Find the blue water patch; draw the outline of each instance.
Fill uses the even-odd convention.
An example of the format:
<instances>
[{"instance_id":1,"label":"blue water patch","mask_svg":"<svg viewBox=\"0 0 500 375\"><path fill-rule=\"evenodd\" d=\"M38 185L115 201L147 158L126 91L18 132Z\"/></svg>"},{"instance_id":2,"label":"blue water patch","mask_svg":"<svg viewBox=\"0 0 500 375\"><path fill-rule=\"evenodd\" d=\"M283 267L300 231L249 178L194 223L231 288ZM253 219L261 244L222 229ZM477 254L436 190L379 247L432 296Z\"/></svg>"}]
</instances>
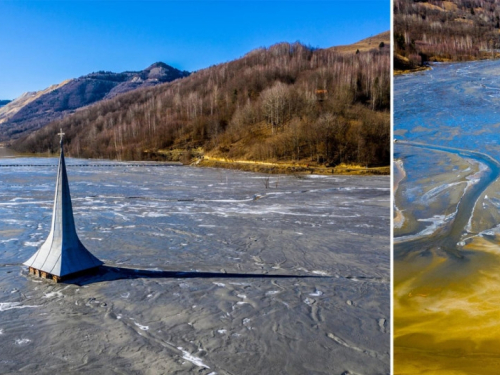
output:
<instances>
[{"instance_id":1,"label":"blue water patch","mask_svg":"<svg viewBox=\"0 0 500 375\"><path fill-rule=\"evenodd\" d=\"M497 146L500 132L500 61L481 61L462 63L446 63L434 64L432 70L415 74L394 77L394 124L397 139L433 144L488 153L497 160L500 160L500 150Z\"/></svg>"}]
</instances>

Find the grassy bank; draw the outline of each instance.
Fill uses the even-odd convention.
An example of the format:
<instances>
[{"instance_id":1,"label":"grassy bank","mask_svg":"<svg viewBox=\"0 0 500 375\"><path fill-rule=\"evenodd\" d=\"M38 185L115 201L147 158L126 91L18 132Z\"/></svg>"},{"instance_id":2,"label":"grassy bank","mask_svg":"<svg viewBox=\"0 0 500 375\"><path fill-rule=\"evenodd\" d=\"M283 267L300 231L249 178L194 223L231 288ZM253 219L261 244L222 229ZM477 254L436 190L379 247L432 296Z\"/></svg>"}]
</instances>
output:
<instances>
[{"instance_id":1,"label":"grassy bank","mask_svg":"<svg viewBox=\"0 0 500 375\"><path fill-rule=\"evenodd\" d=\"M351 175L390 175L390 166L368 168L363 166L351 164L348 165L343 163L335 166L328 166L309 161L303 160L297 162L291 161L258 161L242 159L233 159L224 157L216 153L205 153L202 148L197 148L186 151L181 149L165 150L161 150L151 154L151 159L158 160L179 161L184 164L188 164L199 167L207 167L231 169L272 174L307 174L330 175L336 174Z\"/></svg>"},{"instance_id":2,"label":"grassy bank","mask_svg":"<svg viewBox=\"0 0 500 375\"><path fill-rule=\"evenodd\" d=\"M152 154L150 159L155 161L182 162L183 164L198 167L206 167L232 169L253 172L273 174L292 174L343 175L390 175L390 166L367 168L362 166L341 164L334 167L329 167L322 165L288 162L263 162L244 160L234 160L204 155L203 150L198 149L187 151L178 149ZM10 157L57 157L59 154L37 153L16 153L7 148L0 147L0 159L3 152Z\"/></svg>"},{"instance_id":3,"label":"grassy bank","mask_svg":"<svg viewBox=\"0 0 500 375\"><path fill-rule=\"evenodd\" d=\"M277 174L306 174L329 175L390 175L390 166L384 167L367 168L355 165L347 165L343 164L333 167L329 167L322 165L314 165L295 163L287 163L259 162L243 160L232 160L208 157L205 157L194 162L193 165L204 167L211 167L232 169L262 173Z\"/></svg>"},{"instance_id":4,"label":"grassy bank","mask_svg":"<svg viewBox=\"0 0 500 375\"><path fill-rule=\"evenodd\" d=\"M434 56L426 62L431 63L437 62L442 63L465 62L471 61L490 60L495 60L500 58L500 54L496 53L495 56L488 52L478 56L470 56L467 58L453 59L442 57ZM395 76L412 73L429 70L433 68L429 65L417 66L412 66L409 63L405 65L401 64L402 56L395 56L394 60L395 60L393 75Z\"/></svg>"}]
</instances>

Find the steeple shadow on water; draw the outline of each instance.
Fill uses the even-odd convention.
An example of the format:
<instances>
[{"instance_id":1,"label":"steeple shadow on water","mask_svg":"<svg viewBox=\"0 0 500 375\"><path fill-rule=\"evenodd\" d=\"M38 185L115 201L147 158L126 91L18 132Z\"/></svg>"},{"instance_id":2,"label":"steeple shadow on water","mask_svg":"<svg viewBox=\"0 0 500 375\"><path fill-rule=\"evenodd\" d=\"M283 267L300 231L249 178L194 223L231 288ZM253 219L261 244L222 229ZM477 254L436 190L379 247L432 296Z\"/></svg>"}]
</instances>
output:
<instances>
[{"instance_id":1,"label":"steeple shadow on water","mask_svg":"<svg viewBox=\"0 0 500 375\"><path fill-rule=\"evenodd\" d=\"M205 272L189 271L185 272L141 269L126 268L109 266L103 265L90 272L80 276L76 275L63 280L62 283L67 284L74 284L79 286L88 285L101 282L113 281L125 279L146 279L150 278L169 279L226 279L281 279L286 278L290 279L295 278L331 278L331 276L320 275L270 274L241 273Z\"/></svg>"}]
</instances>

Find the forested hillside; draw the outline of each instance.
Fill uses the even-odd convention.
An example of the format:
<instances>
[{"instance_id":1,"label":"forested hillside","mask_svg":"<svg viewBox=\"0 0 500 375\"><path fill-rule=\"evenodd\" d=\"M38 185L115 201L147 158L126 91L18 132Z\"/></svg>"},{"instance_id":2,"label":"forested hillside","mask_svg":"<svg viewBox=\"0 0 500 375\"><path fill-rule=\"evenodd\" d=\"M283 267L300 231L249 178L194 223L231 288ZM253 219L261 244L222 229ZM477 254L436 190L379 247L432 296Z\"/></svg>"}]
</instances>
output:
<instances>
[{"instance_id":1,"label":"forested hillside","mask_svg":"<svg viewBox=\"0 0 500 375\"><path fill-rule=\"evenodd\" d=\"M431 0L427 1L409 0L394 0L394 32L395 54L395 69L408 69L421 65L427 61L457 61L484 58L493 56L493 51L500 48L500 3L495 0L457 0L445 1Z\"/></svg>"},{"instance_id":2,"label":"forested hillside","mask_svg":"<svg viewBox=\"0 0 500 375\"><path fill-rule=\"evenodd\" d=\"M313 49L300 44L281 43L270 47L257 49L237 60L207 68L182 79L150 88L137 90L94 104L15 142L14 146L17 150L27 152L56 152L58 143L57 133L61 127L65 133L66 150L71 156L131 160L176 158L172 150L184 150L184 157L191 155L194 150L221 157L250 160L297 161L335 165L341 163L353 163L367 166L388 165L390 157L390 47L378 46L367 52L344 54L331 50Z\"/></svg>"}]
</instances>

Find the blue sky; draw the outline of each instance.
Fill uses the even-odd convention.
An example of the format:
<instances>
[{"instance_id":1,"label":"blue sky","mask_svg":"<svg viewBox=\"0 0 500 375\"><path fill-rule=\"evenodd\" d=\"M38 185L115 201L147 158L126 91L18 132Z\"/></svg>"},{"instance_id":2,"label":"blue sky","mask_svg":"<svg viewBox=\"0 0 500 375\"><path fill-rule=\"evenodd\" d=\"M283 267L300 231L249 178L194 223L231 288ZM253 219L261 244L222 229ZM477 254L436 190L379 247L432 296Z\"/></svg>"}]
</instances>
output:
<instances>
[{"instance_id":1,"label":"blue sky","mask_svg":"<svg viewBox=\"0 0 500 375\"><path fill-rule=\"evenodd\" d=\"M99 70L119 72L129 70L142 70L158 60L182 70L193 71L243 56L252 49L285 41L292 42L299 41L305 44L322 48L351 43L390 29L390 0L339 1L177 1L44 1L0 0L0 99L13 99L27 91L37 91L69 78L74 78Z\"/></svg>"}]
</instances>

